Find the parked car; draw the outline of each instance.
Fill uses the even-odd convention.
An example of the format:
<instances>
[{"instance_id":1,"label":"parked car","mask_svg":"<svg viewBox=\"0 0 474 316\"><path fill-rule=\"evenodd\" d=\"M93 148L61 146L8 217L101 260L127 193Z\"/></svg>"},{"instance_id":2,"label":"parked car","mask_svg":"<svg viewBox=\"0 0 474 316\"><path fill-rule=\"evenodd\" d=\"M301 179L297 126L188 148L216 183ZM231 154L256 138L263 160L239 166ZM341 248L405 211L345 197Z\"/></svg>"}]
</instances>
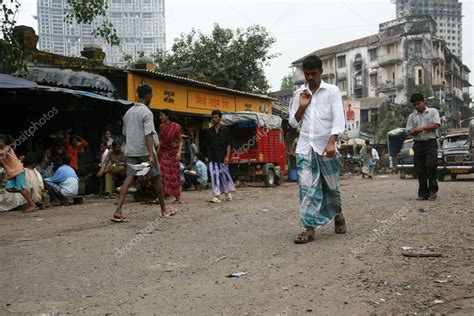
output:
<instances>
[{"instance_id":1,"label":"parked car","mask_svg":"<svg viewBox=\"0 0 474 316\"><path fill-rule=\"evenodd\" d=\"M450 175L451 179L455 180L459 174L461 175L474 173L474 150L469 141L470 137L468 132L462 132L453 134L445 136L442 140L442 151L438 153L438 158L442 159L442 164L438 166L438 181L444 181L445 176ZM470 131L473 133L474 129Z\"/></svg>"},{"instance_id":2,"label":"parked car","mask_svg":"<svg viewBox=\"0 0 474 316\"><path fill-rule=\"evenodd\" d=\"M281 118L277 116L254 112L242 111L244 112L224 113L221 122L229 128L231 132L231 139L232 151L229 166L230 173L233 177L238 179L259 180L264 182L266 186L280 185L283 176L287 174L286 155L286 148L284 140L284 135L281 125Z\"/></svg>"}]
</instances>

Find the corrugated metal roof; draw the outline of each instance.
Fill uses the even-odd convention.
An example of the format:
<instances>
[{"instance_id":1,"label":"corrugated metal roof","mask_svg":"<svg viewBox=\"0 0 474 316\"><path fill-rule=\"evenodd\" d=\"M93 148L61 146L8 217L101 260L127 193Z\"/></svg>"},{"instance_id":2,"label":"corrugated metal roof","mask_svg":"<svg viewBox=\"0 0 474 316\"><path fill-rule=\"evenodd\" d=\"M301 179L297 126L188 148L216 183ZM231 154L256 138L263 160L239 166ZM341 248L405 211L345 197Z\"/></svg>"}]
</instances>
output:
<instances>
[{"instance_id":1,"label":"corrugated metal roof","mask_svg":"<svg viewBox=\"0 0 474 316\"><path fill-rule=\"evenodd\" d=\"M34 82L20 78L13 76L4 74L0 74L0 89L33 89L37 88L37 84Z\"/></svg>"},{"instance_id":2,"label":"corrugated metal roof","mask_svg":"<svg viewBox=\"0 0 474 316\"><path fill-rule=\"evenodd\" d=\"M183 83L197 87L230 93L235 94L253 97L263 99L272 100L272 101L277 99L267 96L269 95L264 95L246 92L232 89L219 86L209 83L203 82L174 75L159 72L155 72L147 70L137 70L133 69L128 71L133 74L145 76L158 79L180 83Z\"/></svg>"}]
</instances>

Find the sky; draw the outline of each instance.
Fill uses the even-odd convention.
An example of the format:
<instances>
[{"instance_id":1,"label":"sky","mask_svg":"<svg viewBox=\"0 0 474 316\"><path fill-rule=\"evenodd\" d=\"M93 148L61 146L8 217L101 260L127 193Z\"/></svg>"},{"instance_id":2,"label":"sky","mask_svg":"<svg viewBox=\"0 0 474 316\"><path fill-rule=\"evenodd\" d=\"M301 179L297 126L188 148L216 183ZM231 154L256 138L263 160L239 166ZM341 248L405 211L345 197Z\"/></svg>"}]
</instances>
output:
<instances>
[{"instance_id":1,"label":"sky","mask_svg":"<svg viewBox=\"0 0 474 316\"><path fill-rule=\"evenodd\" d=\"M276 39L271 52L280 54L277 58L271 60L269 66L265 67L265 72L271 87L271 91L279 90L281 79L291 71L290 66L292 62L318 49L357 39L366 36L378 33L378 27L380 23L395 19L395 5L389 0L299 0L295 1L287 0L165 0L166 38L166 45L167 49L171 48L174 39L183 33L188 33L194 28L200 30L204 33L210 33L215 23L222 27L237 28L246 28L251 25L257 24L265 26L270 35ZM474 73L473 23L474 0L463 0L463 7L463 61L470 69ZM18 24L28 25L37 29L37 22L33 17L36 13L36 0L19 0L22 5L18 18ZM471 74L470 81L474 82L474 74Z\"/></svg>"}]
</instances>

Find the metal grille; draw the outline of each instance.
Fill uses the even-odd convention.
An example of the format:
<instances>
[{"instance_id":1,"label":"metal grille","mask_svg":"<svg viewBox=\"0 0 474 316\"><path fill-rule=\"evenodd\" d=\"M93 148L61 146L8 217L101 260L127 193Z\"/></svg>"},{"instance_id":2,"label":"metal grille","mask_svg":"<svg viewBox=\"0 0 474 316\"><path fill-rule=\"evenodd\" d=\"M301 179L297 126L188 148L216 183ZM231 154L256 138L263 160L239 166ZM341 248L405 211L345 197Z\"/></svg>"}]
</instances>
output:
<instances>
[{"instance_id":1,"label":"metal grille","mask_svg":"<svg viewBox=\"0 0 474 316\"><path fill-rule=\"evenodd\" d=\"M464 161L464 157L461 155L453 155L451 156L445 156L445 161L448 163L457 163L462 162Z\"/></svg>"}]
</instances>

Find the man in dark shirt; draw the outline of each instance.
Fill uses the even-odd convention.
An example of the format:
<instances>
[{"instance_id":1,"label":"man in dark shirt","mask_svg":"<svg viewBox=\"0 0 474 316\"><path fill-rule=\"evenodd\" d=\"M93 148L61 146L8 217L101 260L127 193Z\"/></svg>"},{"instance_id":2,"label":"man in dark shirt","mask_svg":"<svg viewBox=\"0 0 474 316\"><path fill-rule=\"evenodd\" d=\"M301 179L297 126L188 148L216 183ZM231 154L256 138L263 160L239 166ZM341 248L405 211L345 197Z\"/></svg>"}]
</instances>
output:
<instances>
[{"instance_id":1,"label":"man in dark shirt","mask_svg":"<svg viewBox=\"0 0 474 316\"><path fill-rule=\"evenodd\" d=\"M224 193L225 195L225 199L229 201L232 199L231 191L235 191L235 186L229 172L227 163L229 162L231 149L230 130L221 124L222 113L218 110L213 110L211 114L212 116L212 127L208 128L207 131L209 168L211 179L212 189L214 197L208 202L215 203L219 203L222 201L218 198Z\"/></svg>"}]
</instances>

